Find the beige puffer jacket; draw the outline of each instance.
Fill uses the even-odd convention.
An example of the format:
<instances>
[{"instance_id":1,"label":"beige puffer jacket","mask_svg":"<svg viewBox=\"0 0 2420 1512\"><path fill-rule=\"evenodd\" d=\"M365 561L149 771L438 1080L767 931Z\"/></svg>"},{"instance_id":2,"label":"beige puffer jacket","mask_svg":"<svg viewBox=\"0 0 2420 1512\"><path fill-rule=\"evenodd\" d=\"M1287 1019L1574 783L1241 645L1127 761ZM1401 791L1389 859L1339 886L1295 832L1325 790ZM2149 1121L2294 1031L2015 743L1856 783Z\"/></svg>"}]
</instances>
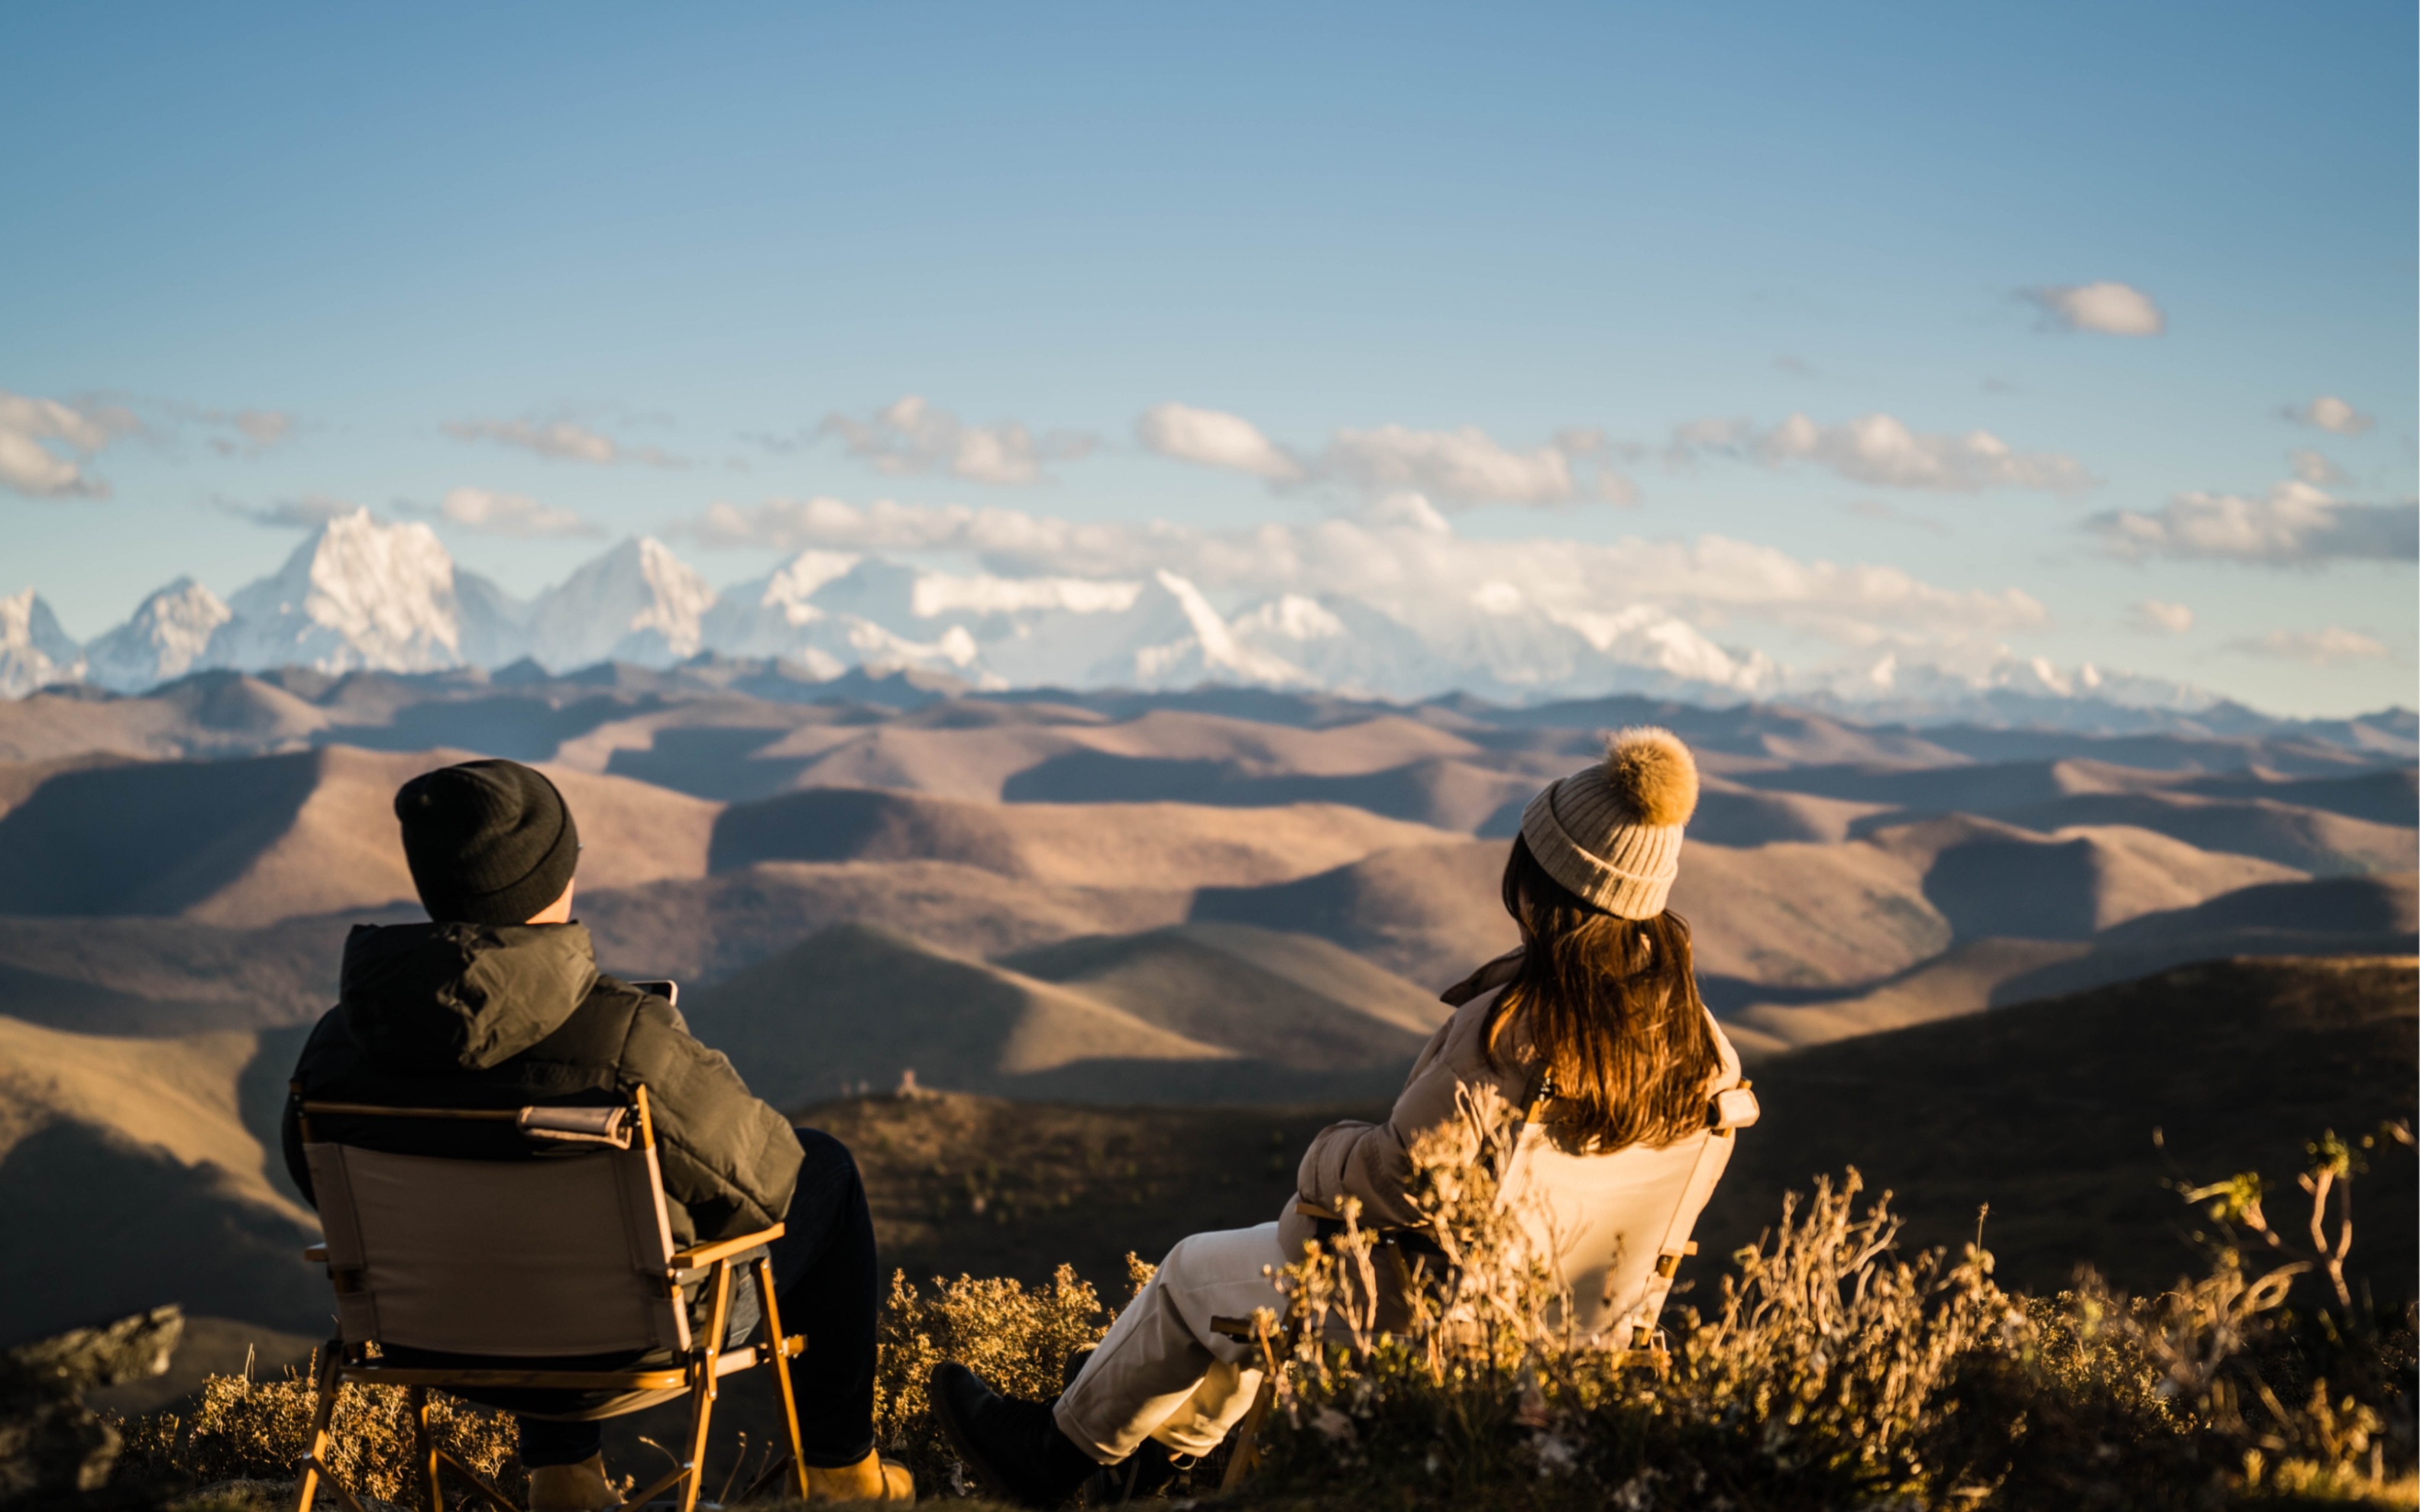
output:
<instances>
[{"instance_id":1,"label":"beige puffer jacket","mask_svg":"<svg viewBox=\"0 0 2420 1512\"><path fill-rule=\"evenodd\" d=\"M1408 1150L1422 1134L1455 1121L1462 1088L1492 1088L1512 1106L1525 1106L1540 1079L1540 1057L1516 1017L1499 1039L1493 1066L1483 1051L1483 1032L1490 1009L1517 970L1521 953L1517 948L1489 963L1442 996L1458 1008L1420 1054L1386 1123L1348 1121L1330 1126L1313 1138L1297 1169L1298 1200L1329 1209L1347 1195L1360 1199L1364 1225L1381 1227L1410 1225L1417 1218L1404 1202L1411 1171ZM1572 1185L1573 1203L1593 1206L1600 1194L1580 1191L1611 1171L1607 1162L1629 1152L1610 1156L1573 1156L1532 1163L1531 1180ZM1707 1098L1743 1084L1738 1057L1717 1024L1714 1027L1721 1064L1707 1087ZM1280 1239L1290 1256L1314 1235L1315 1223L1291 1204L1280 1221ZM1557 1193L1549 1189L1542 1195L1558 1208ZM1580 1266L1593 1275L1602 1268L1592 1264Z\"/></svg>"}]
</instances>

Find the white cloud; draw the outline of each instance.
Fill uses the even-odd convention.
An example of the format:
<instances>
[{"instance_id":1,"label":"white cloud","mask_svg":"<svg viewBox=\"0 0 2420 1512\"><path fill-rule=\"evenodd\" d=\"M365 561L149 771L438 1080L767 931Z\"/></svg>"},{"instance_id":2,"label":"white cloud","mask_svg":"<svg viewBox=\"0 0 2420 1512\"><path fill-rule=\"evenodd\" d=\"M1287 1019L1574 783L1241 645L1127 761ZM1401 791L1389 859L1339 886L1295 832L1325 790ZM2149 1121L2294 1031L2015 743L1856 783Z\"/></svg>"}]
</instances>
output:
<instances>
[{"instance_id":1,"label":"white cloud","mask_svg":"<svg viewBox=\"0 0 2420 1512\"><path fill-rule=\"evenodd\" d=\"M2126 283L2105 281L2077 285L2038 287L2024 291L2025 297L2040 307L2052 320L2069 330L2137 337L2160 335L2164 330L2164 316L2149 296Z\"/></svg>"},{"instance_id":2,"label":"white cloud","mask_svg":"<svg viewBox=\"0 0 2420 1512\"><path fill-rule=\"evenodd\" d=\"M2279 565L2335 560L2410 560L2420 554L2420 511L2411 504L2377 505L2342 502L2303 481L2281 481L2260 499L2211 492L2180 493L2157 512L2110 511L2089 517L2085 527L2102 536L2105 549L2114 555L2138 560L2153 556L2233 561Z\"/></svg>"},{"instance_id":3,"label":"white cloud","mask_svg":"<svg viewBox=\"0 0 2420 1512\"><path fill-rule=\"evenodd\" d=\"M543 424L517 420L449 422L442 428L446 434L463 441L484 440L532 452L553 460L570 460L603 466L629 463L663 468L686 467L686 461L654 447L630 448L599 432L566 420Z\"/></svg>"},{"instance_id":4,"label":"white cloud","mask_svg":"<svg viewBox=\"0 0 2420 1512\"><path fill-rule=\"evenodd\" d=\"M2311 449L2298 448L2288 453L2289 467L2296 479L2306 485L2322 486L2350 481L2350 474L2322 454Z\"/></svg>"},{"instance_id":5,"label":"white cloud","mask_svg":"<svg viewBox=\"0 0 2420 1512\"><path fill-rule=\"evenodd\" d=\"M2341 436L2357 436L2370 429L2375 424L2374 417L2360 411L2345 399L2330 394L2321 394L2305 404L2287 406L2281 412L2288 419Z\"/></svg>"},{"instance_id":6,"label":"white cloud","mask_svg":"<svg viewBox=\"0 0 2420 1512\"><path fill-rule=\"evenodd\" d=\"M909 393L862 422L836 412L826 417L817 433L841 435L851 455L865 459L886 474L904 475L940 471L969 481L1003 486L1032 485L1046 482L1045 462L1080 458L1094 450L1094 442L1087 437L1055 434L1037 440L1021 423L1007 421L990 425L967 425L954 414L935 408L919 395Z\"/></svg>"},{"instance_id":7,"label":"white cloud","mask_svg":"<svg viewBox=\"0 0 2420 1512\"><path fill-rule=\"evenodd\" d=\"M2343 661L2382 659L2390 654L2386 645L2366 634L2331 625L2318 630L2282 630L2230 642L2227 649L2245 655L2299 661L2319 667Z\"/></svg>"},{"instance_id":8,"label":"white cloud","mask_svg":"<svg viewBox=\"0 0 2420 1512\"><path fill-rule=\"evenodd\" d=\"M1849 646L1982 647L1998 635L2046 622L2044 607L2021 590L1953 590L1927 583L1896 567L1802 560L1770 548L1709 534L1689 542L1630 537L1605 544L1552 538L1485 539L1458 536L1432 509L1423 517L1407 498L1393 500L1373 516L1210 532L1160 521L1139 525L1074 521L1005 509L908 505L884 501L861 507L830 498L770 501L752 509L717 502L690 530L704 544L803 549L964 552L1001 574L1134 580L1166 568L1210 591L1348 594L1416 624L1440 604L1467 604L1481 584L1502 584L1537 610L1568 625L1640 604L1678 613L1713 631L1737 617L1761 619Z\"/></svg>"},{"instance_id":9,"label":"white cloud","mask_svg":"<svg viewBox=\"0 0 2420 1512\"><path fill-rule=\"evenodd\" d=\"M447 491L434 513L437 517L473 532L524 539L550 537L597 537L604 532L570 508L545 505L529 496L464 486Z\"/></svg>"},{"instance_id":10,"label":"white cloud","mask_svg":"<svg viewBox=\"0 0 2420 1512\"><path fill-rule=\"evenodd\" d=\"M2146 633L2175 635L2189 632L2195 622L2195 612L2186 605L2146 597L2130 607L2134 627Z\"/></svg>"},{"instance_id":11,"label":"white cloud","mask_svg":"<svg viewBox=\"0 0 2420 1512\"><path fill-rule=\"evenodd\" d=\"M1823 425L1797 412L1761 432L1746 420L1714 418L1692 421L1676 427L1666 454L1668 461L1683 464L1708 455L1730 455L1776 468L1798 461L1824 467L1852 481L1873 486L1964 492L2001 487L2058 492L2077 491L2098 482L2074 458L2056 453L2018 453L1991 432L1978 429L1961 436L1914 431L1893 415L1876 412L1836 425Z\"/></svg>"},{"instance_id":12,"label":"white cloud","mask_svg":"<svg viewBox=\"0 0 2420 1512\"><path fill-rule=\"evenodd\" d=\"M214 506L225 513L262 526L280 529L314 529L332 519L357 514L361 506L339 497L314 493L254 506L225 499L214 500Z\"/></svg>"},{"instance_id":13,"label":"white cloud","mask_svg":"<svg viewBox=\"0 0 2420 1512\"><path fill-rule=\"evenodd\" d=\"M1590 497L1617 503L1636 502L1637 493L1629 480L1601 466L1586 479L1575 468L1575 458L1604 449L1601 432L1569 430L1551 443L1527 451L1508 448L1474 425L1449 430L1419 430L1390 424L1366 431L1338 430L1320 462L1320 474L1371 491L1414 490L1447 505L1497 502L1535 505L1565 503Z\"/></svg>"},{"instance_id":14,"label":"white cloud","mask_svg":"<svg viewBox=\"0 0 2420 1512\"><path fill-rule=\"evenodd\" d=\"M1207 467L1235 471L1279 482L1298 482L1309 472L1302 459L1272 441L1250 421L1231 413L1169 402L1155 406L1138 418L1135 427L1138 440L1145 448L1162 455Z\"/></svg>"},{"instance_id":15,"label":"white cloud","mask_svg":"<svg viewBox=\"0 0 2420 1512\"><path fill-rule=\"evenodd\" d=\"M1434 431L1389 424L1364 430L1338 429L1319 455L1310 457L1274 442L1248 419L1229 413L1166 402L1147 411L1136 421L1137 439L1149 450L1178 460L1260 476L1277 485L1333 483L1372 494L1417 491L1437 507L1451 509L1491 503L1551 505L1592 500L1626 504L1637 500L1634 485L1601 460L1607 449L1602 430L1569 428L1543 446L1525 450L1508 447L1476 425Z\"/></svg>"},{"instance_id":16,"label":"white cloud","mask_svg":"<svg viewBox=\"0 0 2420 1512\"><path fill-rule=\"evenodd\" d=\"M122 410L95 407L77 408L54 399L30 397L0 390L0 486L34 498L108 497L111 486L89 472L83 463L104 449L119 435L140 425Z\"/></svg>"}]
</instances>

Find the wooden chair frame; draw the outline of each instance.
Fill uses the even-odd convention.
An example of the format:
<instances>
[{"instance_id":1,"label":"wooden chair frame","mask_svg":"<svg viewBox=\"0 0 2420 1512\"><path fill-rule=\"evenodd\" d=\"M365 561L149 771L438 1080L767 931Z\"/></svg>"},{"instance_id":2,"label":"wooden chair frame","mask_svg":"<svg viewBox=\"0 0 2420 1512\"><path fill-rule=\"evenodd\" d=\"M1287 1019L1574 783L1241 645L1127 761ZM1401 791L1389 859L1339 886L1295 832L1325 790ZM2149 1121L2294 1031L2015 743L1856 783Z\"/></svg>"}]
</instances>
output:
<instances>
[{"instance_id":1,"label":"wooden chair frame","mask_svg":"<svg viewBox=\"0 0 2420 1512\"><path fill-rule=\"evenodd\" d=\"M334 1408L345 1384L399 1386L409 1391L425 1512L446 1512L440 1475L449 1469L496 1512L522 1512L502 1491L458 1457L436 1443L429 1420L430 1391L544 1388L635 1392L688 1391L690 1419L684 1460L626 1500L634 1509L678 1487L680 1512L693 1512L699 1500L712 1413L722 1378L759 1365L772 1365L790 1453L762 1473L741 1496L748 1500L789 1473L802 1501L810 1494L794 1389L786 1362L805 1352L807 1339L783 1333L769 1256L755 1255L752 1269L762 1311L762 1342L726 1350L735 1261L783 1235L783 1224L765 1230L674 1251L661 1276L672 1304L678 1307L683 1285L701 1278L708 1290L707 1326L661 1368L600 1371L396 1365L369 1354L366 1344L332 1338L318 1363L309 1446L297 1464L296 1512L310 1512L321 1479L351 1512L365 1512L362 1502L335 1477L327 1461ZM516 1122L529 1110L413 1108L304 1101L301 1105L303 1141L311 1142L310 1119L314 1116ZM654 1137L645 1088L638 1087L631 1103L640 1148L652 1152ZM306 1259L329 1264L329 1246L320 1242L305 1249ZM331 1284L343 1292L353 1273L330 1265ZM641 1402L607 1414L618 1415L653 1403Z\"/></svg>"}]
</instances>

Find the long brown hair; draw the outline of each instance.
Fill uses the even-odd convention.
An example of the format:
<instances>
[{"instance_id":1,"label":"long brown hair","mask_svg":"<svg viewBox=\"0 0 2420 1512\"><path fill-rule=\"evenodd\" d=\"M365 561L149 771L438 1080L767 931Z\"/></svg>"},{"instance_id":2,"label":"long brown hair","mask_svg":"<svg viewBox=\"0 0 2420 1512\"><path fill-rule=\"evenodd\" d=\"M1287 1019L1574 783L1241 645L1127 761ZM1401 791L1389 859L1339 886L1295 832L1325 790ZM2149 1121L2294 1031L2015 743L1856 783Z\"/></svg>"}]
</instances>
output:
<instances>
[{"instance_id":1,"label":"long brown hair","mask_svg":"<svg viewBox=\"0 0 2420 1512\"><path fill-rule=\"evenodd\" d=\"M1525 949L1517 974L1491 1008L1481 1041L1493 1064L1498 1039L1517 1016L1553 1080L1559 1133L1582 1149L1606 1150L1641 1143L1661 1148L1707 1126L1707 1088L1721 1060L1695 980L1688 926L1669 910L1645 920L1627 919L1591 906L1547 874L1523 839L1515 837L1501 886L1504 905L1519 926Z\"/></svg>"}]
</instances>

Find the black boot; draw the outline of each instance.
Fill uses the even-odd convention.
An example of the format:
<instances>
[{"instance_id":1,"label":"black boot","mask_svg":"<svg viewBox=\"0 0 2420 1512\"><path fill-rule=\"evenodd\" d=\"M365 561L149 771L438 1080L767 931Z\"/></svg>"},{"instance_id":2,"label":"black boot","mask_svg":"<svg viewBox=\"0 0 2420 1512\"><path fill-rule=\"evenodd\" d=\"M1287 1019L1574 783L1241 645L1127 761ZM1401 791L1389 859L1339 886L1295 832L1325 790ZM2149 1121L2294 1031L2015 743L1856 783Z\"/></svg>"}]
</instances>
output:
<instances>
[{"instance_id":1,"label":"black boot","mask_svg":"<svg viewBox=\"0 0 2420 1512\"><path fill-rule=\"evenodd\" d=\"M1160 1443L1147 1438L1132 1456L1119 1464L1103 1466L1089 1479L1087 1506L1118 1507L1156 1497L1187 1472L1193 1462L1188 1457L1181 1460ZM1094 1351L1094 1345L1086 1345L1072 1352L1063 1369L1063 1393L1071 1390Z\"/></svg>"},{"instance_id":2,"label":"black boot","mask_svg":"<svg viewBox=\"0 0 2420 1512\"><path fill-rule=\"evenodd\" d=\"M989 1494L1031 1507L1054 1508L1063 1504L1101 1466L1058 1429L1049 1404L1002 1397L966 1366L953 1361L937 1365L928 1380L928 1397L950 1445Z\"/></svg>"}]
</instances>

